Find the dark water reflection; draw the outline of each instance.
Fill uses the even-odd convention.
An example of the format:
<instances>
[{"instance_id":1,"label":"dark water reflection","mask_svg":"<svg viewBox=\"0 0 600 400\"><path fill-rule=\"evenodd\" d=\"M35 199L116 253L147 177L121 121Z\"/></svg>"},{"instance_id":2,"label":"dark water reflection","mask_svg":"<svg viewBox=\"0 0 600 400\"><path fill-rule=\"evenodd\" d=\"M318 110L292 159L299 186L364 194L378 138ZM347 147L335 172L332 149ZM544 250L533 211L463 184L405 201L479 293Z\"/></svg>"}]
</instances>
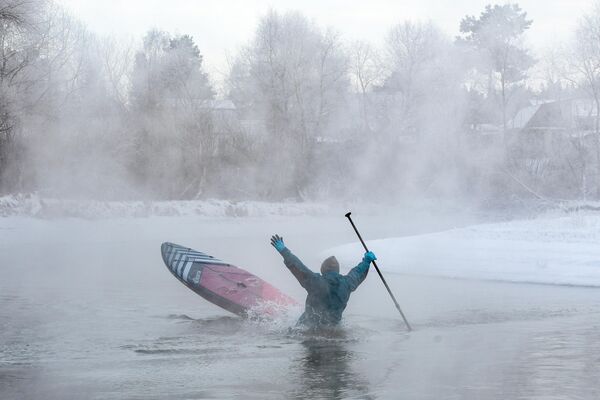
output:
<instances>
[{"instance_id":1,"label":"dark water reflection","mask_svg":"<svg viewBox=\"0 0 600 400\"><path fill-rule=\"evenodd\" d=\"M394 314L375 316L367 310L347 314L342 329L326 332L301 332L288 330L294 320L275 326L224 315L210 315L211 308L185 307L188 297L181 297L181 306L161 309L158 304L148 312L140 307L127 311L128 304L143 303L144 296L114 296L95 305L78 298L63 298L60 307L43 297L36 300L4 295L0 299L0 399L194 399L217 398L250 399L398 399L591 399L600 399L600 292L586 289L425 280L415 283L442 291L444 299L459 290L472 295L478 304L432 304L431 310L411 308L415 330L407 335L400 319Z\"/></svg>"},{"instance_id":2,"label":"dark water reflection","mask_svg":"<svg viewBox=\"0 0 600 400\"><path fill-rule=\"evenodd\" d=\"M337 337L311 337L301 342L303 349L302 356L295 361L298 365L297 369L302 373L299 378L301 389L294 393L294 399L345 399L351 397L365 398L370 399L368 381L352 369L358 354L350 349L351 340L347 338L346 332L340 331Z\"/></svg>"}]
</instances>

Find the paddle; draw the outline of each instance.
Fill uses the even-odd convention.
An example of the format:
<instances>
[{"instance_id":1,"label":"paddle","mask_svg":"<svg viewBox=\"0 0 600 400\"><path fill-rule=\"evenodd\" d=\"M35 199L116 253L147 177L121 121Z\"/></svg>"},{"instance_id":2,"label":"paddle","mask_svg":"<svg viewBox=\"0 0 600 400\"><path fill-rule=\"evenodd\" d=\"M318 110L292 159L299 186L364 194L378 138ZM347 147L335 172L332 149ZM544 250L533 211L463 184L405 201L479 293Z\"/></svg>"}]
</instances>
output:
<instances>
[{"instance_id":1,"label":"paddle","mask_svg":"<svg viewBox=\"0 0 600 400\"><path fill-rule=\"evenodd\" d=\"M373 265L375 268L384 285L392 299L396 307L403 319L407 327L408 331L411 331L412 329L393 294L390 289L375 261L372 261ZM352 212L349 212L344 216L347 217L357 235L365 250L368 252L369 250L366 245L354 223L350 216Z\"/></svg>"}]
</instances>

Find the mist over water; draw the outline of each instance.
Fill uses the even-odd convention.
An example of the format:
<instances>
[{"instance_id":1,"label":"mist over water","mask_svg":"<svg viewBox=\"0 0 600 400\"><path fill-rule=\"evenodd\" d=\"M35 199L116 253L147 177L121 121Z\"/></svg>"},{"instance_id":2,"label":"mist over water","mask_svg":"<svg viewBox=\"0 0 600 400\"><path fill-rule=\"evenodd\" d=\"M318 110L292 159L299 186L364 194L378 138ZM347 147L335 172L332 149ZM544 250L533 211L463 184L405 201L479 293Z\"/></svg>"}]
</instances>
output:
<instances>
[{"instance_id":1,"label":"mist over water","mask_svg":"<svg viewBox=\"0 0 600 400\"><path fill-rule=\"evenodd\" d=\"M217 77L206 63L201 41L188 32L167 31L158 26L129 38L97 35L65 7L48 0L0 0L0 399L188 399L192 398L319 399L498 399L599 398L600 266L595 245L600 235L600 74L600 3L590 3L568 37L551 41L552 51L532 50L527 35L538 21L517 4L490 5L456 20L459 35L451 38L435 20L410 20L401 14L377 43L349 40L344 26L321 26L299 3L298 12L272 9L257 17L244 45L231 51L226 71ZM306 331L295 326L303 307L292 309L276 320L241 319L203 299L174 279L161 260L160 244L168 241L199 250L254 273L303 304L307 295L269 244L271 234L282 234L288 247L316 272L324 257L335 253L345 273L360 261L364 252L344 215L348 210L379 259L380 267L415 331L409 334L374 270L352 296L340 327L327 331ZM161 15L170 5L150 5ZM187 7L208 7L202 1Z\"/></svg>"},{"instance_id":2,"label":"mist over water","mask_svg":"<svg viewBox=\"0 0 600 400\"><path fill-rule=\"evenodd\" d=\"M304 292L265 243L271 231L287 232L286 243L311 267L318 265L317 250L353 239L341 218L215 219L170 218L114 221L33 221L31 226L20 225L17 218L3 221L2 272L0 311L2 318L0 380L3 399L135 398L396 398L400 395L430 399L445 397L491 399L502 398L545 398L552 395L593 399L597 394L598 293L593 289L426 278L384 273L415 330L409 335L375 273L371 273L361 288L352 297L340 328L327 334L297 331L294 327L299 312L269 323L240 319L202 299L174 279L160 260L159 247L165 237L203 250L244 267L302 301ZM374 218L360 218L363 230L373 237L439 228L440 218L427 224L425 216L403 216L401 228ZM447 218L446 227L456 224ZM13 229L7 240L5 230ZM352 266L342 265L343 272Z\"/></svg>"}]
</instances>

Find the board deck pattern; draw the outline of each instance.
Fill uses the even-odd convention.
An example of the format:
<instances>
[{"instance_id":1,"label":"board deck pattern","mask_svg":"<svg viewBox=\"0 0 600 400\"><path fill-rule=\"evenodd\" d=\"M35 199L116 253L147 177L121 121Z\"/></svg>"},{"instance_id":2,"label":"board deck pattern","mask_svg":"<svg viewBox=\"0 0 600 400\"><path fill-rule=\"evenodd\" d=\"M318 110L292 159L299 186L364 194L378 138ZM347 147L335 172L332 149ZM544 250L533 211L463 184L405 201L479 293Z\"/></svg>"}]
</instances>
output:
<instances>
[{"instance_id":1,"label":"board deck pattern","mask_svg":"<svg viewBox=\"0 0 600 400\"><path fill-rule=\"evenodd\" d=\"M244 270L201 252L172 243L163 243L161 247L162 258L166 265L173 275L189 288L207 300L237 315L247 316L249 311L262 304L268 303L284 306L297 304L295 300L284 294L274 287L261 279ZM270 312L268 306L264 312L270 314L275 311Z\"/></svg>"}]
</instances>

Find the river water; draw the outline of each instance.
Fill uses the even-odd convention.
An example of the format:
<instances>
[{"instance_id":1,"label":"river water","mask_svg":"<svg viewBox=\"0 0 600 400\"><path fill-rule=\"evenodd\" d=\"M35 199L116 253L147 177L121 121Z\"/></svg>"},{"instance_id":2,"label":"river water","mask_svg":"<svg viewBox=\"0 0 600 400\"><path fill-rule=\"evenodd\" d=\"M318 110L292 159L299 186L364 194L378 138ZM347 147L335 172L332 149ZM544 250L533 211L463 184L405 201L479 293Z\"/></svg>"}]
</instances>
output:
<instances>
[{"instance_id":1,"label":"river water","mask_svg":"<svg viewBox=\"0 0 600 400\"><path fill-rule=\"evenodd\" d=\"M159 248L161 241L171 241L203 250L254 272L301 301L304 293L268 244L270 233L282 233L289 247L309 265L317 266L321 250L356 239L344 218L153 218L94 221L0 218L0 399L347 399L600 399L600 290L592 288L485 282L387 274L388 281L415 330L408 334L376 274L372 273L351 299L340 329L326 334L297 332L291 328L300 311L295 309L288 318L266 323L242 320L206 302L174 279L162 264ZM356 220L367 239L426 232L474 222L479 218L406 215L402 219L367 217Z\"/></svg>"}]
</instances>

